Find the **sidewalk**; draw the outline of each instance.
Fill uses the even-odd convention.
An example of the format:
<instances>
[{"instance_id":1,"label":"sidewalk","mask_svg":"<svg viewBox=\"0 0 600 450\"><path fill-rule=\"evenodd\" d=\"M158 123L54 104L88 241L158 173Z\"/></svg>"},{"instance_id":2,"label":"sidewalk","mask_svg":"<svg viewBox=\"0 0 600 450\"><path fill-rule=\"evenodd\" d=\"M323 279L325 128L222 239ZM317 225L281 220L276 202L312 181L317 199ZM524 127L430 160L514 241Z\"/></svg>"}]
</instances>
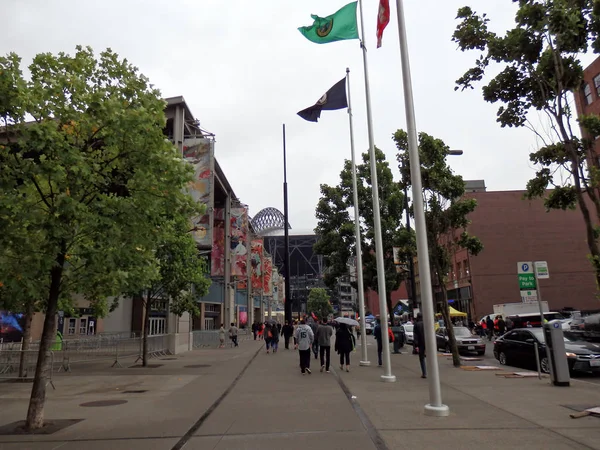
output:
<instances>
[{"instance_id":1,"label":"sidewalk","mask_svg":"<svg viewBox=\"0 0 600 450\"><path fill-rule=\"evenodd\" d=\"M560 405L600 406L600 390L597 385L574 381L568 389L550 386L548 380L535 378L507 379L496 376L494 371L470 371L453 368L447 357L438 356L443 384L443 400L450 408L451 416L443 418L424 416L423 407L428 401L427 381L420 378L418 358L408 353L390 356L397 383L384 383L379 380L382 369L376 366L375 345L368 345L372 367L359 367L360 347L352 356L351 373L339 373L337 355L332 355L334 373L322 374L313 358L313 375L300 375L297 351L281 349L277 354L265 354L263 342L245 341L239 348L200 350L150 361L161 367L111 369L94 367L91 371L56 376L56 391L48 390L47 419L85 419L51 435L21 436L0 436L0 450L101 449L129 450L270 449L346 449L369 450L400 449L468 449L499 448L556 449L600 449L600 418L570 419L572 410ZM0 383L0 426L23 419L26 411L30 384ZM127 400L127 403L103 407L81 407L82 403L99 400Z\"/></svg>"}]
</instances>

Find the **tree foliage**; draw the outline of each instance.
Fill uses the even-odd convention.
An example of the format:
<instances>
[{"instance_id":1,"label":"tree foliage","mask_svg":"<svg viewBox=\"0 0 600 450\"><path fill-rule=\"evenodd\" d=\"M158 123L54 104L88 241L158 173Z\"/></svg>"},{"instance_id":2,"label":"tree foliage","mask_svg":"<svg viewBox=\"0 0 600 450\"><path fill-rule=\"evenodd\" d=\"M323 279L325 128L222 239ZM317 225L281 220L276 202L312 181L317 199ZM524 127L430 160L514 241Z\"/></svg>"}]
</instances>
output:
<instances>
[{"instance_id":1,"label":"tree foliage","mask_svg":"<svg viewBox=\"0 0 600 450\"><path fill-rule=\"evenodd\" d=\"M596 281L600 284L600 252L595 224L600 218L599 166L593 147L594 138L600 134L600 120L598 116L580 117L579 122L585 133L584 140L578 137L575 130L572 94L579 96L583 81L583 72L579 59L580 54L587 52L590 46L596 52L600 51L600 3L596 0L519 0L514 27L501 36L488 29L490 19L484 14L477 14L469 7L459 8L457 17L460 21L453 35L453 39L462 51L474 50L480 53L473 67L457 80L457 89L473 88L474 84L482 81L491 69L495 75L482 87L484 101L500 104L496 120L503 126L518 127L527 126L544 142L539 150L530 154L529 159L539 167L535 177L527 183L527 198L543 197L547 209L580 209L586 228L587 242L596 275ZM529 123L528 114L532 111L540 111L548 116L551 131L545 136Z\"/></svg>"},{"instance_id":2,"label":"tree foliage","mask_svg":"<svg viewBox=\"0 0 600 450\"><path fill-rule=\"evenodd\" d=\"M316 209L317 226L315 232L319 238L313 250L318 254L324 255L327 267L325 282L332 289L341 276L348 275L348 260L355 255L355 223L349 212L354 206L352 182L352 170L351 161L346 160L340 176L340 182L338 186L321 185L321 196ZM405 274L397 273L393 259L393 246L401 247L403 254L407 259L414 246L414 239L401 224L404 205L404 196L397 182L393 180L393 175L383 152L376 148L377 170L386 285L386 299L389 313L392 314L391 293L399 288L401 282L405 279ZM361 245L363 264L364 285L366 289L378 290L374 235L373 211L370 162L369 154L365 152L362 156L362 164L356 164L358 189L357 189L362 241Z\"/></svg>"},{"instance_id":3,"label":"tree foliage","mask_svg":"<svg viewBox=\"0 0 600 450\"><path fill-rule=\"evenodd\" d=\"M450 318L446 284L453 261L452 257L458 249L466 249L471 255L477 255L484 247L477 237L470 235L467 230L469 222L468 215L476 209L476 199L465 197L465 185L462 177L453 173L446 160L450 150L444 142L425 133L419 133L419 150L427 232L429 252L429 262L433 279L433 292L441 292L442 296L441 310L447 327L455 367L461 364ZM409 162L408 143L407 133L403 130L398 130L393 136L399 152L397 157L401 174L400 186L409 188L412 184Z\"/></svg>"},{"instance_id":4,"label":"tree foliage","mask_svg":"<svg viewBox=\"0 0 600 450\"><path fill-rule=\"evenodd\" d=\"M74 294L82 294L96 309L106 309L106 297L119 295L141 285L150 286L161 274L156 252L163 235L163 226L169 217L189 218L198 208L183 189L192 177L192 170L163 135L165 104L157 90L128 62L108 49L96 57L90 48L77 47L75 54L38 54L29 66L30 79L23 78L18 55L13 54L0 58L0 236L3 258L20 257L19 263L0 267L0 280L6 287L17 280L28 289L27 296L39 302L46 315L27 419L27 428L34 429L42 426L49 349L55 333L55 318L59 301L70 302Z\"/></svg>"},{"instance_id":5,"label":"tree foliage","mask_svg":"<svg viewBox=\"0 0 600 450\"><path fill-rule=\"evenodd\" d=\"M309 293L307 305L308 311L316 314L318 318L322 320L326 319L329 315L333 313L333 308L330 302L330 299L326 289L322 288L312 288Z\"/></svg>"}]
</instances>

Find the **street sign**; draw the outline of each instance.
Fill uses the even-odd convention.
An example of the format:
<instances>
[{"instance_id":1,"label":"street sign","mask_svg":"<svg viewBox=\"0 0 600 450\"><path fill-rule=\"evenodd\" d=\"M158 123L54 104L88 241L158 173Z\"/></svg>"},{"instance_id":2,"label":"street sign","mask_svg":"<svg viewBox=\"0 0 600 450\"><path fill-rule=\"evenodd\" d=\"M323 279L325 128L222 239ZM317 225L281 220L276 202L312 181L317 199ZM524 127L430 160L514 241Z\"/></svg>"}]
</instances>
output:
<instances>
[{"instance_id":1,"label":"street sign","mask_svg":"<svg viewBox=\"0 0 600 450\"><path fill-rule=\"evenodd\" d=\"M521 290L521 298L523 303L534 303L538 301L538 299L537 290Z\"/></svg>"},{"instance_id":2,"label":"street sign","mask_svg":"<svg viewBox=\"0 0 600 450\"><path fill-rule=\"evenodd\" d=\"M546 261L537 261L533 264L535 264L535 272L538 279L546 279L550 278L549 276L549 272L548 265Z\"/></svg>"},{"instance_id":3,"label":"street sign","mask_svg":"<svg viewBox=\"0 0 600 450\"><path fill-rule=\"evenodd\" d=\"M532 273L533 275L533 265L531 261L527 261L525 262L518 262L517 265L518 270L518 274Z\"/></svg>"},{"instance_id":4,"label":"street sign","mask_svg":"<svg viewBox=\"0 0 600 450\"><path fill-rule=\"evenodd\" d=\"M536 289L536 282L535 275L532 273L526 273L524 274L518 274L519 289L522 290L531 290Z\"/></svg>"}]
</instances>

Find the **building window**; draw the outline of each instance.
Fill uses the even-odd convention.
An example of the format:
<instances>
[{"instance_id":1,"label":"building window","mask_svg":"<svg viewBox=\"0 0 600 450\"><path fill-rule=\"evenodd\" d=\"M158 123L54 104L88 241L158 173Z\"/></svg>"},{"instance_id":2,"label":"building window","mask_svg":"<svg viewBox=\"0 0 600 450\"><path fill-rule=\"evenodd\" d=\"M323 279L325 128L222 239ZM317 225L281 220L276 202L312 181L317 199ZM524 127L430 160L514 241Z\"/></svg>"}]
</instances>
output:
<instances>
[{"instance_id":1,"label":"building window","mask_svg":"<svg viewBox=\"0 0 600 450\"><path fill-rule=\"evenodd\" d=\"M600 73L593 78L594 85L596 89L597 94L600 98Z\"/></svg>"},{"instance_id":2,"label":"building window","mask_svg":"<svg viewBox=\"0 0 600 450\"><path fill-rule=\"evenodd\" d=\"M80 319L79 334L84 335L88 334L87 333L87 320L86 318L82 318Z\"/></svg>"},{"instance_id":3,"label":"building window","mask_svg":"<svg viewBox=\"0 0 600 450\"><path fill-rule=\"evenodd\" d=\"M588 83L585 83L583 91L584 91L585 103L587 105L591 104L593 100L592 96L591 89Z\"/></svg>"},{"instance_id":4,"label":"building window","mask_svg":"<svg viewBox=\"0 0 600 450\"><path fill-rule=\"evenodd\" d=\"M73 335L75 334L76 326L76 319L74 318L70 318L68 324L68 333L69 335Z\"/></svg>"}]
</instances>

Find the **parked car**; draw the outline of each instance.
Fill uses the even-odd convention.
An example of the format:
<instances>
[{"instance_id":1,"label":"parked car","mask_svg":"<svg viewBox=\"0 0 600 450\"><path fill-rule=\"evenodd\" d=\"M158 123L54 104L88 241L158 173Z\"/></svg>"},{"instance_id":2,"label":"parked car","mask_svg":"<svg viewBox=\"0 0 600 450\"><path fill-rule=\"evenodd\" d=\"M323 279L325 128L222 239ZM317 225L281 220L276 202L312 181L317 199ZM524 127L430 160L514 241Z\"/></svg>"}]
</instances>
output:
<instances>
[{"instance_id":1,"label":"parked car","mask_svg":"<svg viewBox=\"0 0 600 450\"><path fill-rule=\"evenodd\" d=\"M534 346L537 342L541 369L545 373L549 373L549 366L542 328L524 328L512 330L494 341L494 356L502 365L513 364L518 366L532 368L536 368L535 351ZM570 372L600 372L600 344L579 340L576 335L567 332L564 337L566 354Z\"/></svg>"},{"instance_id":2,"label":"parked car","mask_svg":"<svg viewBox=\"0 0 600 450\"><path fill-rule=\"evenodd\" d=\"M405 324L403 325L406 339L406 343L409 345L412 345L414 341L414 335L413 333L414 329L414 325L412 324Z\"/></svg>"},{"instance_id":3,"label":"parked car","mask_svg":"<svg viewBox=\"0 0 600 450\"><path fill-rule=\"evenodd\" d=\"M365 331L367 335L372 334L374 329L375 323L375 319L365 319Z\"/></svg>"},{"instance_id":4,"label":"parked car","mask_svg":"<svg viewBox=\"0 0 600 450\"><path fill-rule=\"evenodd\" d=\"M467 327L458 326L453 328L459 352L475 352L479 355L483 355L486 349L485 342L480 337L473 335ZM446 327L440 327L436 332L437 348L449 352L451 351Z\"/></svg>"},{"instance_id":5,"label":"parked car","mask_svg":"<svg viewBox=\"0 0 600 450\"><path fill-rule=\"evenodd\" d=\"M531 313L515 315L511 315L506 318L507 328L511 330L521 328L526 328L528 321L532 327L541 327L541 323L540 316L539 312L537 313ZM566 320L560 313L556 312L544 312L544 319L548 321L557 320Z\"/></svg>"}]
</instances>

